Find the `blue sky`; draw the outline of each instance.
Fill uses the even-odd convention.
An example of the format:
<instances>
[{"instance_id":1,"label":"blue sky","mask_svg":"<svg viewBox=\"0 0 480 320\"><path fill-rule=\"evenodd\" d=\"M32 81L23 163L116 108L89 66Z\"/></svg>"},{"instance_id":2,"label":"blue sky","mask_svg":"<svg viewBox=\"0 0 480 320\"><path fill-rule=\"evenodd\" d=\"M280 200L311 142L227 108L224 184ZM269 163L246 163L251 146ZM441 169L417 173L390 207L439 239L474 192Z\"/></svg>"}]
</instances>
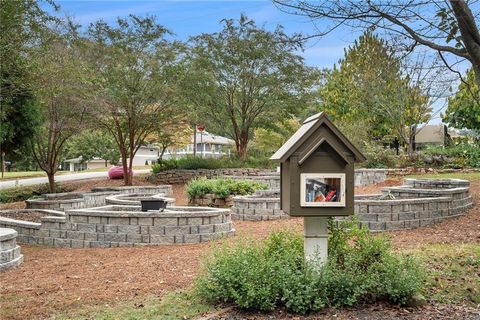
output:
<instances>
[{"instance_id":1,"label":"blue sky","mask_svg":"<svg viewBox=\"0 0 480 320\"><path fill-rule=\"evenodd\" d=\"M315 33L315 28L311 21L304 18L283 13L270 1L266 0L232 1L184 1L180 0L174 1L93 1L86 0L82 1L56 1L61 7L60 15L69 15L77 22L84 26L99 19L103 19L107 22L113 22L117 16L125 16L131 13L143 16L148 14L157 16L158 22L173 31L178 39L185 40L189 37L202 33L209 33L221 30L220 19L239 18L240 14L244 13L259 25L263 25L268 29L273 29L279 24L284 26L287 33L300 32L306 34ZM305 51L299 54L305 57L306 64L318 67L332 67L343 55L344 49L361 33L350 30L339 30L320 39L310 40L305 47Z\"/></svg>"},{"instance_id":2,"label":"blue sky","mask_svg":"<svg viewBox=\"0 0 480 320\"><path fill-rule=\"evenodd\" d=\"M97 20L102 19L109 23L113 23L117 17L124 17L131 13L142 16L148 15L154 15L158 18L158 22L171 30L179 40L186 40L191 36L219 31L221 27L220 20L233 18L237 19L243 13L260 25L272 30L278 25L282 25L287 33L302 33L306 35L315 34L316 28L312 22L305 18L284 13L280 10L269 0L246 0L242 1L224 0L197 1L177 0L161 0L139 1L113 0L101 1L88 0L78 1L68 0L60 1L55 1L61 8L57 15L63 16L68 15L84 27ZM353 30L349 28L340 28L321 38L313 38L306 43L304 52L300 52L308 65L323 68L331 68L343 55L346 48L361 34L361 30ZM435 117L429 123L440 123L441 121L438 111L446 106L444 98L434 104ZM52 12L51 8L43 4L48 11ZM324 30L326 26L321 24L320 28Z\"/></svg>"}]
</instances>

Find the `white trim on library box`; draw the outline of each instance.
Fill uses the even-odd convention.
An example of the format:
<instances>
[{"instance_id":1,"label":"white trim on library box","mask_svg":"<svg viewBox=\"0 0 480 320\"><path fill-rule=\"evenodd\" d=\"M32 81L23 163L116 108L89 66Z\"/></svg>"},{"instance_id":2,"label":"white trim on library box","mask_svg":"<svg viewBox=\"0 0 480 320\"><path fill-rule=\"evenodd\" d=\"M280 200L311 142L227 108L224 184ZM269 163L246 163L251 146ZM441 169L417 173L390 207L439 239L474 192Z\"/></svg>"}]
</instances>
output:
<instances>
[{"instance_id":1,"label":"white trim on library box","mask_svg":"<svg viewBox=\"0 0 480 320\"><path fill-rule=\"evenodd\" d=\"M343 173L330 173L326 174L316 173L302 173L300 176L300 198L302 207L346 207L345 200L345 183L346 175ZM306 179L326 179L328 178L335 178L340 179L340 191L339 189L340 197L340 201L336 202L313 202L315 201L309 202L306 201Z\"/></svg>"}]
</instances>

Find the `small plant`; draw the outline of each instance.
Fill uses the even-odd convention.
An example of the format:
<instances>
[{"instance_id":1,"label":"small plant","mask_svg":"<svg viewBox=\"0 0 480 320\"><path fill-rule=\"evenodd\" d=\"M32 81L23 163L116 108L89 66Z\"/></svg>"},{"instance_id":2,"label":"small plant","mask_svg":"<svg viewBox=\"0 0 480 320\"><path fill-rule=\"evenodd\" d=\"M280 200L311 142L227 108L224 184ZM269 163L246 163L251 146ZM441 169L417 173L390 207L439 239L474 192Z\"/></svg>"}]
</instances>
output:
<instances>
[{"instance_id":1,"label":"small plant","mask_svg":"<svg viewBox=\"0 0 480 320\"><path fill-rule=\"evenodd\" d=\"M187 185L186 190L189 198L191 199L195 197L201 197L207 194L214 194L220 198L225 198L231 195L242 195L253 194L256 190L265 189L269 186L253 181L245 180L223 179L198 179L196 180L191 180Z\"/></svg>"},{"instance_id":2,"label":"small plant","mask_svg":"<svg viewBox=\"0 0 480 320\"><path fill-rule=\"evenodd\" d=\"M328 306L338 307L355 305L361 302L369 302L384 300L401 305L405 304L421 289L424 277L422 268L413 258L392 253L389 238L373 235L367 230L359 227L357 222L348 220L337 225L331 222L330 227L331 232L328 262L319 268L305 261L303 253L303 237L299 234L285 231L272 233L263 243L249 239L234 246L225 244L215 249L205 262L203 271L196 282L196 287L201 295L214 302L233 302L242 308L255 309L266 311L282 306L291 311L303 314L321 309Z\"/></svg>"}]
</instances>

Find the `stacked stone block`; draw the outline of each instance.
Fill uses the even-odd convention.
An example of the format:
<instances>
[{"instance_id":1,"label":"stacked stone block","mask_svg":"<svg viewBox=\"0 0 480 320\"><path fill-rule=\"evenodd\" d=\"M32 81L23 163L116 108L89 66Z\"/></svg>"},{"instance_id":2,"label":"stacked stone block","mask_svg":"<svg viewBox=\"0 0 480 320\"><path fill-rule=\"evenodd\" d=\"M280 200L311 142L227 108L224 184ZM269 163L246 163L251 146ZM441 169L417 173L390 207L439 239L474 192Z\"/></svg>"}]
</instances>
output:
<instances>
[{"instance_id":1,"label":"stacked stone block","mask_svg":"<svg viewBox=\"0 0 480 320\"><path fill-rule=\"evenodd\" d=\"M149 177L148 180L156 184L162 183L171 184L186 183L191 180L197 178L205 178L210 179L225 176L241 176L245 178L249 176L275 175L275 171L262 169L250 168L225 168L223 169L202 169L192 170L176 169L163 171Z\"/></svg>"},{"instance_id":2,"label":"stacked stone block","mask_svg":"<svg viewBox=\"0 0 480 320\"><path fill-rule=\"evenodd\" d=\"M16 244L17 231L9 228L0 228L0 272L5 271L9 269L20 265L23 261L23 255L21 254L20 247Z\"/></svg>"},{"instance_id":3,"label":"stacked stone block","mask_svg":"<svg viewBox=\"0 0 480 320\"><path fill-rule=\"evenodd\" d=\"M280 194L279 190L259 190L254 195L244 196L238 196L233 198L234 203L231 209L233 219L236 220L259 221L266 220L275 220L288 218L289 216L280 209Z\"/></svg>"},{"instance_id":4,"label":"stacked stone block","mask_svg":"<svg viewBox=\"0 0 480 320\"><path fill-rule=\"evenodd\" d=\"M354 181L355 187L367 186L370 185L385 181L387 176L387 171L384 169L355 169L355 176Z\"/></svg>"},{"instance_id":5,"label":"stacked stone block","mask_svg":"<svg viewBox=\"0 0 480 320\"><path fill-rule=\"evenodd\" d=\"M18 242L45 245L55 247L84 248L93 247L109 247L188 243L200 243L224 236L234 235L229 209L172 207L164 212L153 211L145 212L140 212L140 206L121 206L111 205L96 208L71 210L67 212L67 217L42 217L42 224L4 218L0 218L0 226L8 226L16 229L19 233Z\"/></svg>"}]
</instances>

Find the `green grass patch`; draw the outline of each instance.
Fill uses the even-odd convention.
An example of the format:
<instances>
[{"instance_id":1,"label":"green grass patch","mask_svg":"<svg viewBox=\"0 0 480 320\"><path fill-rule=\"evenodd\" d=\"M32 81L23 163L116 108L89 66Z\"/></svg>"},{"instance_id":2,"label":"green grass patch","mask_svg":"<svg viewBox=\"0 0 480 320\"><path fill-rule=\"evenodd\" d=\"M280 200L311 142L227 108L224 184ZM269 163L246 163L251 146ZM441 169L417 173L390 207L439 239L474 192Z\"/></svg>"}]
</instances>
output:
<instances>
[{"instance_id":1,"label":"green grass patch","mask_svg":"<svg viewBox=\"0 0 480 320\"><path fill-rule=\"evenodd\" d=\"M453 173L436 173L418 174L414 174L406 176L406 178L424 178L445 179L462 179L472 181L476 180L480 180L480 172L455 172Z\"/></svg>"},{"instance_id":2,"label":"green grass patch","mask_svg":"<svg viewBox=\"0 0 480 320\"><path fill-rule=\"evenodd\" d=\"M42 177L46 177L46 173L43 171L22 171L18 172L4 172L4 176L2 180L11 180L23 178Z\"/></svg>"},{"instance_id":3,"label":"green grass patch","mask_svg":"<svg viewBox=\"0 0 480 320\"><path fill-rule=\"evenodd\" d=\"M424 293L427 298L432 299L441 303L452 304L464 303L474 305L480 304L480 245L476 244L436 244L427 246L411 251L411 253L415 255L426 265L427 275L427 282Z\"/></svg>"},{"instance_id":4,"label":"green grass patch","mask_svg":"<svg viewBox=\"0 0 480 320\"><path fill-rule=\"evenodd\" d=\"M121 320L155 319L162 320L190 319L193 317L216 310L213 306L203 301L199 295L192 289L173 292L166 294L163 298L151 297L144 298L140 300L131 301L112 306L99 305L99 306L84 307L83 309L54 316L53 319L63 320L72 319Z\"/></svg>"}]
</instances>

